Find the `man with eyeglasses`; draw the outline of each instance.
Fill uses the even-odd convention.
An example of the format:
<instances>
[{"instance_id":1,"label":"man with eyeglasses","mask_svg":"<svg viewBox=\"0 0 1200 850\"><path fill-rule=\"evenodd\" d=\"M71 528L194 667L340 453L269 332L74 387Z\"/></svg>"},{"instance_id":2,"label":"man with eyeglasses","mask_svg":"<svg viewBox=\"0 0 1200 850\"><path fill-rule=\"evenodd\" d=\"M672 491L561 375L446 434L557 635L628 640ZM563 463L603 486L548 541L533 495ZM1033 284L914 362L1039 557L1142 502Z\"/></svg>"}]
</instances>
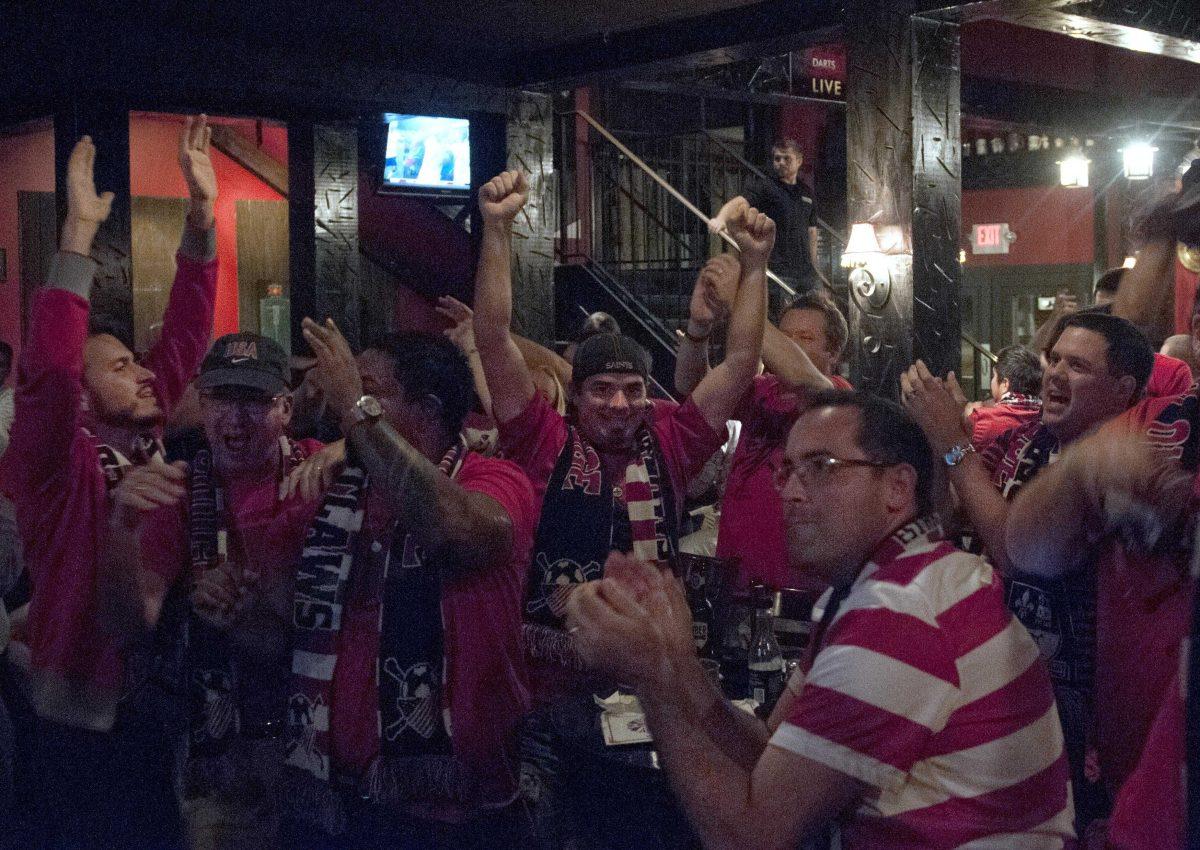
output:
<instances>
[{"instance_id":1,"label":"man with eyeglasses","mask_svg":"<svg viewBox=\"0 0 1200 850\"><path fill-rule=\"evenodd\" d=\"M706 847L793 847L826 825L839 824L843 848L986 846L1062 848L1071 837L1073 813L1061 730L1048 677L1031 637L1006 609L999 579L987 563L944 542L932 517L934 454L917 425L893 403L863 394L832 392L818 395L792 428L776 479L787 519L789 559L832 586L807 658L765 725L724 699L695 656L688 605L678 580L616 554L608 562L609 577L585 585L570 598L568 620L587 660L636 686L657 750L674 790Z\"/></svg>"},{"instance_id":2,"label":"man with eyeglasses","mask_svg":"<svg viewBox=\"0 0 1200 850\"><path fill-rule=\"evenodd\" d=\"M286 434L292 411L288 356L274 340L252 333L235 333L218 338L201 365L196 381L206 443L176 480L159 479L117 496L118 514L129 530L129 546L109 553L105 603L120 627L131 636L158 626L171 655L178 653L186 673L175 685L189 695L188 756L183 778L183 808L189 841L194 846L219 846L221 841L272 840L278 827L275 783L281 767L292 640L292 614L295 565L318 505L315 490L291 487L291 474L323 446L316 440L292 441Z\"/></svg>"}]
</instances>

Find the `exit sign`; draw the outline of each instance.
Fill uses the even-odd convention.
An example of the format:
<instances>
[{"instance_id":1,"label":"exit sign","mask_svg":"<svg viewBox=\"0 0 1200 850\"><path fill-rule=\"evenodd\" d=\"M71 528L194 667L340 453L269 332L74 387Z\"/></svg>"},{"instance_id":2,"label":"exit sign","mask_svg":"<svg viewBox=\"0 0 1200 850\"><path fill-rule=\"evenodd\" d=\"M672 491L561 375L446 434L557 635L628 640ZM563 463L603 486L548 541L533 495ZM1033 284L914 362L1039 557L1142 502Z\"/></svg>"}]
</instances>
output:
<instances>
[{"instance_id":1,"label":"exit sign","mask_svg":"<svg viewBox=\"0 0 1200 850\"><path fill-rule=\"evenodd\" d=\"M972 253L977 255L982 254L1008 254L1010 243L1016 239L1007 223L994 223L992 224L979 224L973 225L971 237Z\"/></svg>"}]
</instances>

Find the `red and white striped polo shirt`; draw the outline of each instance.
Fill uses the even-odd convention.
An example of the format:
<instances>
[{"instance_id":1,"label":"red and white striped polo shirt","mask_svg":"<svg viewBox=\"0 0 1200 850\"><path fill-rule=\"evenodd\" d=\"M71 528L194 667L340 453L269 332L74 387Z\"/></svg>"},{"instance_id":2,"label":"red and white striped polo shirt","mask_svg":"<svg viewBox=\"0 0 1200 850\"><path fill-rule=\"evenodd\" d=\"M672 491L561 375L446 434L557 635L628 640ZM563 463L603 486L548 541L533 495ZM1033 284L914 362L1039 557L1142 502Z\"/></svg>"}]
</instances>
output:
<instances>
[{"instance_id":1,"label":"red and white striped polo shirt","mask_svg":"<svg viewBox=\"0 0 1200 850\"><path fill-rule=\"evenodd\" d=\"M936 525L919 520L900 529L874 551L829 624L800 694L770 743L857 778L872 787L843 827L843 848L1061 848L1072 836L1073 807L1061 728L1048 674L1031 637L1005 606L1000 578L985 561L937 540Z\"/></svg>"}]
</instances>

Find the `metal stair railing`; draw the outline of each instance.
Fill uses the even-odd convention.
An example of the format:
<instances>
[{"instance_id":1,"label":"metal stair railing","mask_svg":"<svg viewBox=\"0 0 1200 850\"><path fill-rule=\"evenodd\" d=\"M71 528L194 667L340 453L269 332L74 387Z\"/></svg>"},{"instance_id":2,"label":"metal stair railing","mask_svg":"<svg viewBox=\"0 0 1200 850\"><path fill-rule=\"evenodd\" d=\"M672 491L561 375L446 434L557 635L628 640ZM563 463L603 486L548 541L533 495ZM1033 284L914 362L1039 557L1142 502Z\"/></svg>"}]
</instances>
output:
<instances>
[{"instance_id":1,"label":"metal stair railing","mask_svg":"<svg viewBox=\"0 0 1200 850\"><path fill-rule=\"evenodd\" d=\"M653 161L667 172L678 171L676 179L689 185L694 197L708 198L715 208L740 191L748 173L766 181L769 176L739 153L732 144L708 131L672 135L630 134L630 146L624 143L585 110L560 113L560 118L578 116L608 144L588 143L586 147L591 165L591 208L578 218L581 228L590 223L591 252L585 258L615 281L666 328L680 328L684 322L696 273L721 240L738 252L737 246L726 231L713 236L709 232L710 217L646 159ZM840 259L846 243L845 237L818 215L817 228L824 241L824 261L816 274L835 299L845 305L848 287ZM970 363L971 373L962 375L978 394L983 377L997 357L966 333L961 333L963 367ZM768 268L767 280L787 297L795 296L795 290ZM683 144L688 140L703 140L709 151ZM575 180L587 179L576 171ZM690 215L679 216L680 207ZM641 156L633 147L643 148Z\"/></svg>"}]
</instances>

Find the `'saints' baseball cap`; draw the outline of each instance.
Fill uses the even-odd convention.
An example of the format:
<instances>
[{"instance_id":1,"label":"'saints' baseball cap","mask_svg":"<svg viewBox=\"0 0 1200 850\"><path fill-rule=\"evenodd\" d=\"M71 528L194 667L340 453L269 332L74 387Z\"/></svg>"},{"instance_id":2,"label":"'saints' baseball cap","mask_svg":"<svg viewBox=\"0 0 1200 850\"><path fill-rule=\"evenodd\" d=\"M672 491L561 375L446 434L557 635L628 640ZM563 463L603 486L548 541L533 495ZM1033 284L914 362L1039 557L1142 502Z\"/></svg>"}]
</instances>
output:
<instances>
[{"instance_id":1,"label":"'saints' baseball cap","mask_svg":"<svg viewBox=\"0 0 1200 850\"><path fill-rule=\"evenodd\" d=\"M290 373L288 358L282 348L272 339L256 334L244 332L226 335L216 340L201 365L196 384L199 389L210 389L223 386L238 386L256 389L273 395L287 390Z\"/></svg>"},{"instance_id":2,"label":"'saints' baseball cap","mask_svg":"<svg viewBox=\"0 0 1200 850\"><path fill-rule=\"evenodd\" d=\"M589 337L579 344L574 353L572 379L576 384L580 384L589 377L604 373L624 373L640 375L643 379L648 378L650 367L650 357L643 347L630 337L618 334L600 333Z\"/></svg>"}]
</instances>

